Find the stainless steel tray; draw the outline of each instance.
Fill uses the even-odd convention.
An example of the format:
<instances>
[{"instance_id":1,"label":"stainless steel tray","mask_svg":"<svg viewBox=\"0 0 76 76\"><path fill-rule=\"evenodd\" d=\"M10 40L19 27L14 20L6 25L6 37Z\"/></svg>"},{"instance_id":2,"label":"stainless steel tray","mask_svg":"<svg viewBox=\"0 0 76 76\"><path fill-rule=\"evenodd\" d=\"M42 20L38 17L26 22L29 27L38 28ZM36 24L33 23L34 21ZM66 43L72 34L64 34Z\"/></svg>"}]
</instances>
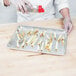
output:
<instances>
[{"instance_id":1,"label":"stainless steel tray","mask_svg":"<svg viewBox=\"0 0 76 76\"><path fill-rule=\"evenodd\" d=\"M66 34L65 30L61 29L54 29L41 27L27 26L18 26L18 27L14 34L9 42L7 46L11 49L22 50L27 51L38 52L50 54L59 55L64 55L66 51L67 43L67 32Z\"/></svg>"}]
</instances>

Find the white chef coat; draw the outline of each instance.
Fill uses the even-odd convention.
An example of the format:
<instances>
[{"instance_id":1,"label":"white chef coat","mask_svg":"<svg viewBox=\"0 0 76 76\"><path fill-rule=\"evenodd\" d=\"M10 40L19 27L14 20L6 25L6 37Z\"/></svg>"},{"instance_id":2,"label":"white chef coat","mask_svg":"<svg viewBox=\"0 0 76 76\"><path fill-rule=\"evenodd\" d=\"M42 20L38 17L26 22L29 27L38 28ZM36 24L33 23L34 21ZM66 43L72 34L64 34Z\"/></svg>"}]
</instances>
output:
<instances>
[{"instance_id":1,"label":"white chef coat","mask_svg":"<svg viewBox=\"0 0 76 76\"><path fill-rule=\"evenodd\" d=\"M22 21L31 21L32 20L33 21L34 20L35 21L35 20L49 20L49 19L55 18L55 7L57 7L58 11L60 11L61 9L63 9L63 8L69 8L69 5L68 5L68 0L28 0L33 5L33 7L39 6L38 5L42 5L42 6L44 9L46 11L44 13L32 13L31 12L27 14L25 13L24 15L23 13L20 12L18 12L18 22L22 22ZM54 6L56 6L54 7Z\"/></svg>"}]
</instances>

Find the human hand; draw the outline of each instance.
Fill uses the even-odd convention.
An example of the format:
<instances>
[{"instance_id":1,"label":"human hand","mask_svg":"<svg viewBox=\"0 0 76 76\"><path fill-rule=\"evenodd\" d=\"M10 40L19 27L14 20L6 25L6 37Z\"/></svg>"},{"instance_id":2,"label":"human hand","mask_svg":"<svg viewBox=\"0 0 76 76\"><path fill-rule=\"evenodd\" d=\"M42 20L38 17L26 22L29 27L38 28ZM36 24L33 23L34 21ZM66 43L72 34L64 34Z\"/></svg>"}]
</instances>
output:
<instances>
[{"instance_id":1,"label":"human hand","mask_svg":"<svg viewBox=\"0 0 76 76\"><path fill-rule=\"evenodd\" d=\"M26 0L11 0L11 3L15 5L20 12L24 13L28 13L28 10L26 6L27 5L32 9L33 9L32 5Z\"/></svg>"},{"instance_id":2,"label":"human hand","mask_svg":"<svg viewBox=\"0 0 76 76\"><path fill-rule=\"evenodd\" d=\"M65 17L67 18L64 18L64 27L65 31L69 34L72 30L73 29L73 25L71 19L69 17Z\"/></svg>"},{"instance_id":3,"label":"human hand","mask_svg":"<svg viewBox=\"0 0 76 76\"><path fill-rule=\"evenodd\" d=\"M10 4L9 0L3 0L3 2L5 6L9 6Z\"/></svg>"}]
</instances>

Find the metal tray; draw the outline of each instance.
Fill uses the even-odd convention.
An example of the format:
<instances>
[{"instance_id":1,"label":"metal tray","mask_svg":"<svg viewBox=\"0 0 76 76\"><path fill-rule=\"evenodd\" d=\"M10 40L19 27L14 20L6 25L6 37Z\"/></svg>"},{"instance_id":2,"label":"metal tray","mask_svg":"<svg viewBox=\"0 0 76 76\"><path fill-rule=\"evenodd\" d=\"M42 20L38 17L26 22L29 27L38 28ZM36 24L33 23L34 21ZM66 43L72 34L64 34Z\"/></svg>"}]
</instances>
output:
<instances>
[{"instance_id":1,"label":"metal tray","mask_svg":"<svg viewBox=\"0 0 76 76\"><path fill-rule=\"evenodd\" d=\"M18 27L14 34L9 42L7 46L11 49L22 50L27 51L38 52L50 54L59 55L64 55L66 51L67 43L67 32L66 34L65 30L61 29L57 29L47 28L41 27L27 26L18 26Z\"/></svg>"}]
</instances>

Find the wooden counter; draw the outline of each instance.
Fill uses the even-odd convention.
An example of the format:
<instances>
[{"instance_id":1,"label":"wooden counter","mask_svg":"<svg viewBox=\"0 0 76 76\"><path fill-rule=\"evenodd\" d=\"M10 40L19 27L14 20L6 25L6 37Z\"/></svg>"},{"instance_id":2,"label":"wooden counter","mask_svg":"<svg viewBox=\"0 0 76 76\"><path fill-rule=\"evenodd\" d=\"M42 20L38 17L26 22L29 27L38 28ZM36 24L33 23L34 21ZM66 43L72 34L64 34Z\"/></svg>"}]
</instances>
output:
<instances>
[{"instance_id":1,"label":"wooden counter","mask_svg":"<svg viewBox=\"0 0 76 76\"><path fill-rule=\"evenodd\" d=\"M46 27L57 28L61 28L62 26L62 19L57 19L55 20L43 21L42 23L41 21L35 22L26 22L14 24L6 24L0 25L0 76L76 76L76 19L73 19L73 22L74 28L70 35L68 37L67 46L67 50L66 55L62 56L48 55L47 54L39 55L38 53L26 52L22 51L10 50L11 49L7 48L7 44L9 41L11 37L16 29L18 25L31 25L40 26L40 24L42 28L43 26Z\"/></svg>"}]
</instances>

